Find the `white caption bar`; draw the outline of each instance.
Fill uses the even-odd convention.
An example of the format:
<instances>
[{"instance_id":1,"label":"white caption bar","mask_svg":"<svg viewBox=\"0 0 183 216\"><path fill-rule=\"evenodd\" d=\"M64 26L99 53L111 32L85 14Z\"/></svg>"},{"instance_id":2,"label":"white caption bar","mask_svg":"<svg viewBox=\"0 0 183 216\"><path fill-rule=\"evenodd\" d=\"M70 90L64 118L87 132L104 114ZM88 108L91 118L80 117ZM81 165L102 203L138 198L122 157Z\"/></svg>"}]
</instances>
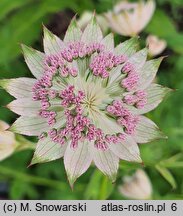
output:
<instances>
[{"instance_id":1,"label":"white caption bar","mask_svg":"<svg viewBox=\"0 0 183 216\"><path fill-rule=\"evenodd\" d=\"M26 200L28 201L0 200L0 216L8 215L9 216L14 215L20 216L24 215L28 216L51 215L70 216L74 215L79 216L79 215L110 216L116 216L120 215L131 216L135 215L136 216L140 215L145 216L168 215L175 216L179 216L183 215L183 201L170 201L158 200L154 201L150 200L145 201L123 200L109 200L105 201L93 200L95 201L89 200L71 200L49 201L42 201L36 200L32 201Z\"/></svg>"}]
</instances>

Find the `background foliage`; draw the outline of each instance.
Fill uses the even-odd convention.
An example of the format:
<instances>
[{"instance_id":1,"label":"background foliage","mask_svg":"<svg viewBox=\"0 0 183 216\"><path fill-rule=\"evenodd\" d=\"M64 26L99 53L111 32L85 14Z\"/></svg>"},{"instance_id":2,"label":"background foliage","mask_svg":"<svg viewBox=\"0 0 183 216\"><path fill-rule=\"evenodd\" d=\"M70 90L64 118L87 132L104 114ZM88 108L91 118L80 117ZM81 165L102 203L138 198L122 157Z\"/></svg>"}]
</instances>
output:
<instances>
[{"instance_id":1,"label":"background foliage","mask_svg":"<svg viewBox=\"0 0 183 216\"><path fill-rule=\"evenodd\" d=\"M154 111L151 112L148 116L159 125L162 130L168 135L169 139L166 141L158 141L145 145L141 145L141 152L144 163L144 168L147 172L152 182L154 199L183 199L183 147L182 143L183 135L183 51L183 4L182 0L159 0L157 3L157 9L150 23L141 35L141 42L142 44L148 34L152 33L167 41L168 47L162 55L169 55L164 61L160 68L158 75L158 82L176 90ZM77 12L79 16L84 10L96 10L97 13L101 13L111 9L116 1L107 0L20 0L0 0L0 78L8 78L24 76L31 76L24 62L19 45L21 43L32 46L38 49L42 49L42 22L54 33L58 35L62 38L72 16ZM16 154L0 163L0 198L19 199L125 199L118 193L118 186L122 181L121 179L124 175L132 173L135 169L143 166L125 162L121 162L117 182L112 185L107 178L93 167L76 182L74 192L72 192L67 181L62 161L59 160L45 164L40 164L30 168L26 168L32 156L32 151L25 151ZM1 99L0 118L9 123L13 122L18 116L2 107L12 100L11 96L4 91L0 90ZM127 39L120 36L116 36L117 41Z\"/></svg>"}]
</instances>

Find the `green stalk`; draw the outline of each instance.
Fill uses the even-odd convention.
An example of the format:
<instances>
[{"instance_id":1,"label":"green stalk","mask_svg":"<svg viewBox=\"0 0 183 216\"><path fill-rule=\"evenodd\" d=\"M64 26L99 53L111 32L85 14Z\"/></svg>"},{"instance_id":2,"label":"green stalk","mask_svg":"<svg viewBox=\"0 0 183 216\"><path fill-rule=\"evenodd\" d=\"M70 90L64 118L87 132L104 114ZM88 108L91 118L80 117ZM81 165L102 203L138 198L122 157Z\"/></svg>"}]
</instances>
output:
<instances>
[{"instance_id":1,"label":"green stalk","mask_svg":"<svg viewBox=\"0 0 183 216\"><path fill-rule=\"evenodd\" d=\"M42 186L50 187L61 191L61 190L65 189L65 188L67 184L56 180L47 179L42 177L32 176L34 175L25 174L21 172L19 172L15 170L0 165L0 175L3 176L1 175L8 177L8 178L12 178L21 179L19 180L23 181L37 185ZM77 191L82 191L83 188L81 184L77 184Z\"/></svg>"},{"instance_id":2,"label":"green stalk","mask_svg":"<svg viewBox=\"0 0 183 216\"><path fill-rule=\"evenodd\" d=\"M21 135L17 135L16 138L17 145L16 150L17 151L19 151L29 149L35 150L36 144L37 143L34 143L28 140L22 136Z\"/></svg>"}]
</instances>

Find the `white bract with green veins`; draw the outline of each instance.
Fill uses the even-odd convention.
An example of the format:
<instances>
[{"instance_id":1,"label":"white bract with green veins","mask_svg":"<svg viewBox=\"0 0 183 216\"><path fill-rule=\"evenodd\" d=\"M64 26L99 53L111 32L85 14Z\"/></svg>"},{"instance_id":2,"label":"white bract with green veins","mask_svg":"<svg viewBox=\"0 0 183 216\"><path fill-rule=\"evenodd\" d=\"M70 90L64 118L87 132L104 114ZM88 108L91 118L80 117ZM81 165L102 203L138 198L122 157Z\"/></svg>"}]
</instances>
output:
<instances>
[{"instance_id":1,"label":"white bract with green veins","mask_svg":"<svg viewBox=\"0 0 183 216\"><path fill-rule=\"evenodd\" d=\"M63 41L49 31L44 26L44 53L22 45L25 60L28 66L35 78L26 78L6 79L0 80L0 85L17 99L8 104L8 108L21 116L15 122L9 129L14 132L30 136L38 136L38 141L34 155L31 164L47 162L64 157L64 163L70 184L73 185L76 179L84 173L92 163L113 181L115 180L118 168L119 159L128 161L141 162L139 148L137 143L146 143L158 138L166 138L153 121L142 115L158 106L164 97L170 90L157 84L152 83L155 77L162 58L146 61L147 55L147 48L137 51L138 42L136 37L122 43L115 47L114 44L113 33L103 37L101 30L96 21L94 16L83 32L78 28L75 19L73 19L66 33Z\"/></svg>"}]
</instances>

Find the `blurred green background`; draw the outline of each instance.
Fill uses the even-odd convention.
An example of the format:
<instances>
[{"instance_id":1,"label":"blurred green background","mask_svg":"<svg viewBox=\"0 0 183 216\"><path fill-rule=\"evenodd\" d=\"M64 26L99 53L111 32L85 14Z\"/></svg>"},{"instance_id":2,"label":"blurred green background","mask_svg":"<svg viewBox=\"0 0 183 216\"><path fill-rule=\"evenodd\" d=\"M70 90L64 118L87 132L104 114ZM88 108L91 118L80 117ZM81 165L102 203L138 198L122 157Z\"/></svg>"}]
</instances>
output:
<instances>
[{"instance_id":1,"label":"blurred green background","mask_svg":"<svg viewBox=\"0 0 183 216\"><path fill-rule=\"evenodd\" d=\"M158 73L157 82L177 90L167 97L156 110L147 115L155 122L156 122L169 138L168 140L156 141L140 147L144 166L121 161L117 180L114 185L104 176L92 166L87 173L81 176L76 183L73 191L70 189L63 166L63 161L59 160L45 164L40 164L27 169L27 166L31 159L33 152L29 150L17 153L0 163L0 199L108 199L125 199L118 191L118 187L122 182L122 177L131 173L138 168L144 168L151 180L153 188L153 199L183 199L183 91L183 0L160 0L155 2L157 3L157 8L151 21L141 35L141 43L143 44L147 35L152 33L167 41L168 46L162 55L169 55L163 62ZM19 43L23 43L39 50L43 50L42 43L42 25L43 23L54 33L58 35L62 38L73 15L77 13L78 17L86 10L95 11L101 13L105 12L113 7L116 1L108 0L12 0L0 0L0 78L8 78L25 76L32 77L23 59ZM7 109L2 107L13 99L9 94L2 90L0 90L1 99L0 118L1 119L11 124L18 117ZM116 41L122 41L127 38L117 35L115 36Z\"/></svg>"}]
</instances>

